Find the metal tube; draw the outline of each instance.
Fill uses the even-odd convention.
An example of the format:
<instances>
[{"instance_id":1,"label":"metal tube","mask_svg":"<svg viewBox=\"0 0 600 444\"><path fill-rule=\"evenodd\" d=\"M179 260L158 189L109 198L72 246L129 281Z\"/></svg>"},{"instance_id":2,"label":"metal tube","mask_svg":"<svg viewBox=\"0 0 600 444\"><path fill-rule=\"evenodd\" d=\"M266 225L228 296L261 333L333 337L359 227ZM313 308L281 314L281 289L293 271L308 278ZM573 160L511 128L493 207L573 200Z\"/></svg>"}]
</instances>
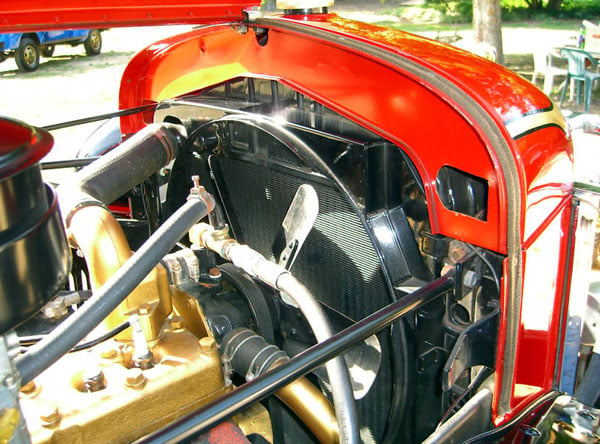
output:
<instances>
[{"instance_id":1,"label":"metal tube","mask_svg":"<svg viewBox=\"0 0 600 444\"><path fill-rule=\"evenodd\" d=\"M256 277L267 284L291 297L302 312L315 336L318 342L324 341L334 335L329 322L321 306L306 287L302 284L283 267L268 260L263 256L246 245L242 245L227 236L227 230L217 230L206 224L199 224L190 231L190 240L198 245L204 246L216 252L251 275ZM326 363L326 368L330 381L336 381L331 386L333 400L339 427L340 442L347 443L359 443L360 439L356 409L350 377L343 357L339 356Z\"/></svg>"},{"instance_id":2,"label":"metal tube","mask_svg":"<svg viewBox=\"0 0 600 444\"><path fill-rule=\"evenodd\" d=\"M312 384L307 378L299 378L275 392L275 395L287 405L306 425L315 435L319 441L324 444L336 444L340 442L339 429L334 410L331 404L319 389Z\"/></svg>"},{"instance_id":3,"label":"metal tube","mask_svg":"<svg viewBox=\"0 0 600 444\"><path fill-rule=\"evenodd\" d=\"M191 226L206 216L213 206L212 197L206 193L206 198L195 197L190 199L166 221L98 291L95 295L78 310L52 331L46 338L35 345L25 354L15 361L24 385L35 377L66 353L89 333L124 300L127 296L189 230Z\"/></svg>"},{"instance_id":4,"label":"metal tube","mask_svg":"<svg viewBox=\"0 0 600 444\"><path fill-rule=\"evenodd\" d=\"M208 404L201 409L185 416L166 427L148 436L137 441L138 443L159 442L176 442L207 430L222 421L242 411L252 404L261 400L298 378L306 374L330 359L342 353L350 347L374 334L453 288L454 277L452 272L449 273L424 287L381 309L335 335L326 341L318 343L287 362L219 399Z\"/></svg>"},{"instance_id":5,"label":"metal tube","mask_svg":"<svg viewBox=\"0 0 600 444\"><path fill-rule=\"evenodd\" d=\"M357 443L361 441L358 429L358 421L355 403L349 373L343 356L337 356L325 364L328 375L331 382L331 389L333 401L339 425L340 442ZM332 337L333 333L326 316L321 306L304 285L299 282L291 273L284 273L277 280L277 288L292 298L299 307L310 326L319 343Z\"/></svg>"},{"instance_id":6,"label":"metal tube","mask_svg":"<svg viewBox=\"0 0 600 444\"><path fill-rule=\"evenodd\" d=\"M147 111L154 111L159 104L150 104L138 107L122 110L115 112L69 121L56 124L47 125L42 128L47 131L51 131L94 122L102 120L107 120L116 117L126 116Z\"/></svg>"},{"instance_id":7,"label":"metal tube","mask_svg":"<svg viewBox=\"0 0 600 444\"><path fill-rule=\"evenodd\" d=\"M249 381L290 360L287 354L273 344L268 342L261 336L248 328L236 328L225 335L222 339L219 347L222 352L222 358L231 368L234 372L245 377ZM338 444L340 440L339 428L334 408L331 403L319 389L306 378L302 377L292 382L276 392L275 395L288 406L311 431L322 444Z\"/></svg>"}]
</instances>

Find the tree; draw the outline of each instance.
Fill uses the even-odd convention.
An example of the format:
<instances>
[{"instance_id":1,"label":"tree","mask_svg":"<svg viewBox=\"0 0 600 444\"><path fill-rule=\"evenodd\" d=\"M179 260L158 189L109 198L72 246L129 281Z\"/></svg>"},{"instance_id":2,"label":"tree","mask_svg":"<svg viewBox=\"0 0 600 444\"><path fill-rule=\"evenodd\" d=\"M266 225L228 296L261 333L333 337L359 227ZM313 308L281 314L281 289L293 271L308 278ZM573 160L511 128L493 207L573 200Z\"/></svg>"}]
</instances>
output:
<instances>
[{"instance_id":1,"label":"tree","mask_svg":"<svg viewBox=\"0 0 600 444\"><path fill-rule=\"evenodd\" d=\"M545 10L552 11L556 11L560 10L561 6L562 6L563 0L547 0L544 4L544 0L525 0L530 10L537 11Z\"/></svg>"},{"instance_id":2,"label":"tree","mask_svg":"<svg viewBox=\"0 0 600 444\"><path fill-rule=\"evenodd\" d=\"M503 53L501 23L501 4L500 0L473 0L473 20L474 38L476 43L486 43L495 48L498 62L503 64Z\"/></svg>"}]
</instances>

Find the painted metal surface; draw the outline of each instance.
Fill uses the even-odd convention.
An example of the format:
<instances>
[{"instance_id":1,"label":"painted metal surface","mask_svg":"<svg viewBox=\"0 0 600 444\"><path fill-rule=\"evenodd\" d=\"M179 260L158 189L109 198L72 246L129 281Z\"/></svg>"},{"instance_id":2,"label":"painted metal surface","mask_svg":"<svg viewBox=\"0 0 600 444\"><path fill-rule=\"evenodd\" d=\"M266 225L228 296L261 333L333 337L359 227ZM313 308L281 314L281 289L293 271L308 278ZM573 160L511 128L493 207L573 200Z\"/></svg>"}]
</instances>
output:
<instances>
[{"instance_id":1,"label":"painted metal surface","mask_svg":"<svg viewBox=\"0 0 600 444\"><path fill-rule=\"evenodd\" d=\"M254 0L233 0L200 2L196 0L104 0L100 2L95 0L55 0L51 2L35 0L3 0L0 4L0 33L32 31L47 29L86 28L106 28L118 26L152 25L182 23L198 24L216 22L239 21L243 18L242 9L252 6L256 6L261 3Z\"/></svg>"},{"instance_id":2,"label":"painted metal surface","mask_svg":"<svg viewBox=\"0 0 600 444\"><path fill-rule=\"evenodd\" d=\"M265 46L259 44L253 31L242 34L233 28L216 26L206 28L159 42L142 51L132 60L123 77L120 96L121 107L125 108L180 95L242 75L276 78L398 144L408 152L423 177L433 209L434 230L501 252L506 252L506 218L500 208L505 208L503 177L499 174L493 148L459 106L449 100L443 91L435 91L426 80L342 46L336 46L272 28ZM421 65L434 66L436 56L443 60L444 70L437 66L437 72L455 80L464 65L483 66L481 75L491 77L489 85L500 85L499 91L489 91L484 87L472 85L468 89L490 113L501 127L506 120L514 120L515 109L523 113L532 113L535 107L552 108L549 100L527 82L495 64L473 57L462 51L404 33L379 27L382 39L387 36L393 39L397 47L416 48L411 58ZM433 190L437 172L443 165L450 165L489 181L488 221L484 222L449 211L438 200ZM568 159L570 146L562 130L557 128L554 140L544 144L546 157L561 156ZM546 159L532 159L529 165L521 164L523 182L529 177L536 178ZM133 132L145 124L141 116L132 116L122 120L123 132ZM509 114L499 114L504 108L500 97L505 93L504 88L526 92L512 95L508 98L519 105L511 106ZM329 14L327 23L344 24L344 30L366 26ZM528 150L532 144L526 141L514 146L516 159L520 159L519 146ZM469 80L463 75L459 83L464 86ZM414 53L421 54L428 59L415 59Z\"/></svg>"},{"instance_id":3,"label":"painted metal surface","mask_svg":"<svg viewBox=\"0 0 600 444\"><path fill-rule=\"evenodd\" d=\"M503 206L500 180L495 170L493 156L478 132L459 110L432 91L421 79L399 72L396 68L347 49L274 29L270 29L268 44L261 47L252 31L242 34L227 26L208 28L156 43L134 58L126 70L121 84L120 103L122 108L176 96L242 75L275 78L387 138L405 149L420 170L432 208L434 229L495 250L505 249L501 226L507 226L500 210ZM448 211L434 193L437 172L446 163L489 181L488 223ZM141 115L122 119L122 131L131 133L144 125ZM311 62L298 64L299 59Z\"/></svg>"},{"instance_id":4,"label":"painted metal surface","mask_svg":"<svg viewBox=\"0 0 600 444\"><path fill-rule=\"evenodd\" d=\"M497 65L441 44L400 32L349 21L330 14L316 17L319 21L303 22L307 27L326 29L339 36L338 45L277 28L277 23L268 26L268 41L263 46L252 30L242 33L229 27L213 26L154 44L135 57L124 74L120 95L121 107L125 108L180 95L244 75L277 79L398 144L409 154L423 179L431 209L432 229L441 233L506 254L507 218L506 186L519 187L523 198L521 213L522 247L533 249L526 254L525 276L536 276L542 258L553 255L557 258L544 293L539 292L534 278L528 277L523 288L523 305L517 334L518 350L508 413L495 410L498 424L505 421L534 398L551 389L553 385L563 280L567 278L561 258L565 255L565 241L569 212L566 206L572 185L572 149L562 118L547 97L515 74ZM352 49L352 41L366 41L386 51L392 51L450 81L473 98L503 131L512 149L519 176L519 184L505 184L493 147L465 110L427 80L428 72L422 77ZM450 165L487 180L489 185L487 222L446 210L435 193L435 177L443 165ZM133 116L123 119L122 129L131 133L145 124L142 118ZM539 313L538 303L547 308L537 323L531 321ZM498 378L502 376L503 353L499 353ZM507 333L506 320L501 326L501 337ZM546 220L559 221L547 225ZM503 301L507 309L511 301Z\"/></svg>"},{"instance_id":5,"label":"painted metal surface","mask_svg":"<svg viewBox=\"0 0 600 444\"><path fill-rule=\"evenodd\" d=\"M268 32L268 41L258 39L253 29L234 28L228 25L214 25L155 43L136 55L123 74L120 95L120 108L129 108L183 95L240 76L276 79L309 96L400 146L414 162L423 181L430 208L431 230L504 254L508 254L507 239L511 230L522 232L519 242L524 254L522 304L516 307L518 320L515 370L510 387L496 386L496 403L501 390L510 390L510 411L500 413L495 405L496 424L508 420L528 403L551 389L554 383L563 293L563 283L569 276L565 269L570 208L568 204L572 186L572 147L559 112L540 91L515 74L497 65L442 44L401 32L342 19L333 14L295 18L284 17L259 24ZM438 171L446 164L486 180L489 186L487 220L483 221L447 210L436 195L435 184ZM462 104L455 101L449 93L431 83L432 75L449 80L450 87L466 92L475 104L487 112L490 122L497 126L511 150L518 180L507 183L493 144ZM515 311L508 288L511 283L505 271L496 380L502 379L505 339L509 332L506 311ZM363 53L353 45L357 42L367 43L383 53L393 53L412 63L415 69L407 70L391 63L386 58ZM517 228L509 224L507 191L510 187L522 196ZM141 8L132 7L136 14L119 9L105 19L114 24L142 22ZM151 120L151 116L125 116L120 123L125 134L137 131ZM97 10L78 10L73 16L61 15L58 20L66 26L76 19L87 26L97 22L83 21L89 15L100 21ZM206 16L234 19L241 18L225 6L204 5ZM177 17L170 22L203 22L197 16L189 19L179 15L187 7L180 0L169 14ZM310 30L325 31L336 37L336 44L311 34ZM307 33L291 31L277 23L301 25ZM165 19L153 11L146 24ZM13 14L4 27L16 26L18 15ZM546 262L550 256L554 257L551 268ZM1 7L13 5L18 3L10 0ZM239 10L242 2L233 2ZM112 6L123 2L111 0Z\"/></svg>"}]
</instances>

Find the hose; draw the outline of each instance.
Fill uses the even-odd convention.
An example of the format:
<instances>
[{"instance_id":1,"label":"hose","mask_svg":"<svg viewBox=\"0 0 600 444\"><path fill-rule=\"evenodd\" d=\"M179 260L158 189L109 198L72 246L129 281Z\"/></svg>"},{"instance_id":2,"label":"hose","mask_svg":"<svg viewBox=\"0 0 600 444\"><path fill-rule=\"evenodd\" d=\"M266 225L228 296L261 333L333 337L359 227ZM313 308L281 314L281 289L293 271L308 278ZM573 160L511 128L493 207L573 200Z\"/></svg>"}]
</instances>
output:
<instances>
[{"instance_id":1,"label":"hose","mask_svg":"<svg viewBox=\"0 0 600 444\"><path fill-rule=\"evenodd\" d=\"M358 421L352 387L347 367L343 356L338 356L325 364L331 385L331 389L335 411L338 418L340 433L340 442L357 443L361 441L358 429ZM322 342L332 337L333 333L322 307L312 296L308 289L288 272L280 275L277 281L278 289L290 296L299 307L311 327L318 342Z\"/></svg>"},{"instance_id":2,"label":"hose","mask_svg":"<svg viewBox=\"0 0 600 444\"><path fill-rule=\"evenodd\" d=\"M242 269L250 275L259 279L270 286L285 293L293 299L304 315L318 342L322 342L332 337L333 333L326 316L320 305L307 288L303 285L283 267L266 259L260 254L246 245L241 245L236 241L228 237L226 229L216 230L208 224L200 224L193 227L190 233L190 239L192 243L209 248ZM340 429L340 443L359 443L360 439L356 409L350 378L343 356L338 356L329 361L325 365L331 385L334 406Z\"/></svg>"},{"instance_id":3,"label":"hose","mask_svg":"<svg viewBox=\"0 0 600 444\"><path fill-rule=\"evenodd\" d=\"M321 391L305 378L301 378L293 381L274 394L287 405L322 444L336 444L340 443L338 426L333 406ZM277 347L247 328L238 328L231 331L224 336L220 345L223 361L229 364L234 372L244 376L249 381L261 376L277 366L289 361L287 354Z\"/></svg>"},{"instance_id":4,"label":"hose","mask_svg":"<svg viewBox=\"0 0 600 444\"><path fill-rule=\"evenodd\" d=\"M66 353L86 336L110 313L114 310L189 230L191 226L206 216L213 206L212 198L207 193L205 200L199 196L191 198L160 226L157 230L132 256L96 293L93 297L55 329L43 340L31 347L29 351L15 361L24 384L30 381Z\"/></svg>"},{"instance_id":5,"label":"hose","mask_svg":"<svg viewBox=\"0 0 600 444\"><path fill-rule=\"evenodd\" d=\"M185 139L186 133L184 126L168 123L149 125L121 144L116 148L73 175L67 182L58 187L57 191L67 228L73 213L83 206L94 205L109 204L169 163L177 154L178 149Z\"/></svg>"}]
</instances>

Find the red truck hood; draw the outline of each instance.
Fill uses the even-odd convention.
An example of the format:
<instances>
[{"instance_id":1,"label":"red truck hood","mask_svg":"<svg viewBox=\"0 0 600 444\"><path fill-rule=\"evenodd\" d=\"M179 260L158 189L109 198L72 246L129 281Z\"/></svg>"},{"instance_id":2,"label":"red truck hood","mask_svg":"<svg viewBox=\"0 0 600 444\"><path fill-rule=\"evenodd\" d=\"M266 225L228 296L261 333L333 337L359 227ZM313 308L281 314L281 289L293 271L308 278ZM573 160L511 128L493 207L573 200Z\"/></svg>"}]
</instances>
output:
<instances>
[{"instance_id":1,"label":"red truck hood","mask_svg":"<svg viewBox=\"0 0 600 444\"><path fill-rule=\"evenodd\" d=\"M146 25L227 22L242 20L244 8L260 5L260 0L229 0L223 1L173 0L13 0L1 0L0 5L0 33L66 28L106 28L118 26L131 26Z\"/></svg>"}]
</instances>

